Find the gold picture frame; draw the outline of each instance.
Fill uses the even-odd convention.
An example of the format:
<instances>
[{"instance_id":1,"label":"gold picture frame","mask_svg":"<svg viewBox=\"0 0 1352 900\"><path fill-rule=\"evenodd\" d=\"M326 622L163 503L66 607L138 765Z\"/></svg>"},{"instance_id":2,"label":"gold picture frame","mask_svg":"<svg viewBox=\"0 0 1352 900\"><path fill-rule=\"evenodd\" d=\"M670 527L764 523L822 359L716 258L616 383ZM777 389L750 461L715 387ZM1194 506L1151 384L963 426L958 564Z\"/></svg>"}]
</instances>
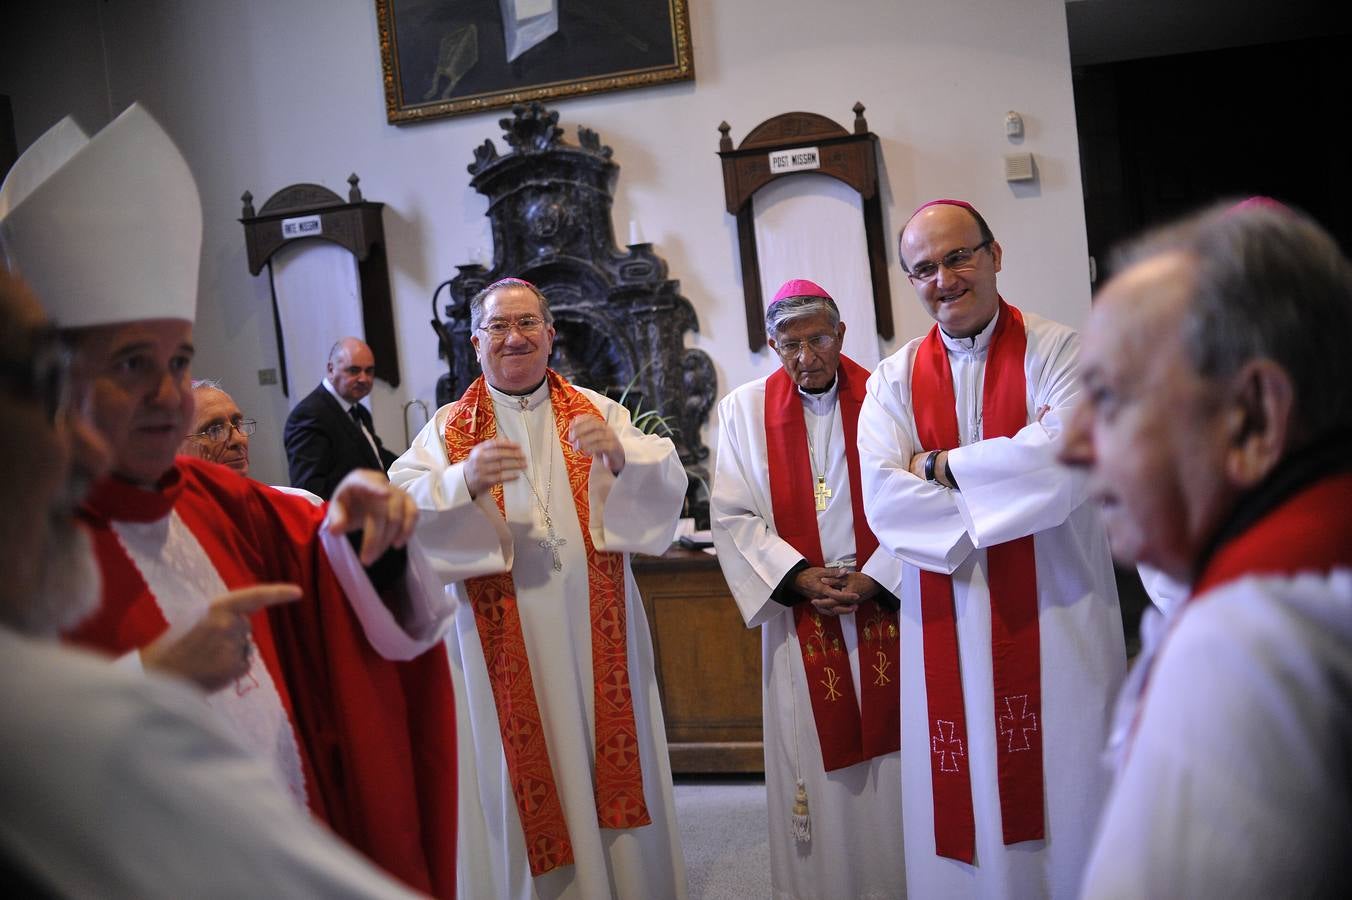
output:
<instances>
[{"instance_id":1,"label":"gold picture frame","mask_svg":"<svg viewBox=\"0 0 1352 900\"><path fill-rule=\"evenodd\" d=\"M506 107L535 100L542 101L695 79L688 0L375 0L388 123L403 124Z\"/></svg>"}]
</instances>

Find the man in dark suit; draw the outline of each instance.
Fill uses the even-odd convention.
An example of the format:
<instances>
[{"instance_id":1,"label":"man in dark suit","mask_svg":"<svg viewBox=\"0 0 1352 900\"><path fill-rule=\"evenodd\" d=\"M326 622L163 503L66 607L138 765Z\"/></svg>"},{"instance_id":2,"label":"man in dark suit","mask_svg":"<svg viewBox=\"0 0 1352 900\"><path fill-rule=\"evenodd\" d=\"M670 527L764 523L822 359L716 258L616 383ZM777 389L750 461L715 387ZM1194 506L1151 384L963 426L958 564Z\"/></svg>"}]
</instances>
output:
<instances>
[{"instance_id":1,"label":"man in dark suit","mask_svg":"<svg viewBox=\"0 0 1352 900\"><path fill-rule=\"evenodd\" d=\"M385 448L374 430L370 413L360 402L372 389L375 370L374 357L370 347L358 338L346 337L336 342L330 352L326 376L319 386L295 406L285 423L284 442L288 458L291 486L308 490L327 500L336 486L349 471L359 468L375 468L385 472L398 457Z\"/></svg>"}]
</instances>

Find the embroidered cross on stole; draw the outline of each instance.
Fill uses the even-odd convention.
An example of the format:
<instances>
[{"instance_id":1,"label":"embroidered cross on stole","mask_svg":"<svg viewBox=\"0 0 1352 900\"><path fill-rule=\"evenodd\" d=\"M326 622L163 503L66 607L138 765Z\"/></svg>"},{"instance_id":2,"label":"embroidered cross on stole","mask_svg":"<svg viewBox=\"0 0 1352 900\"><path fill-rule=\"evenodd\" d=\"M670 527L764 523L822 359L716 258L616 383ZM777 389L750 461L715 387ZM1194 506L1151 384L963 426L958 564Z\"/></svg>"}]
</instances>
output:
<instances>
[{"instance_id":1,"label":"embroidered cross on stole","mask_svg":"<svg viewBox=\"0 0 1352 900\"><path fill-rule=\"evenodd\" d=\"M824 767L829 772L900 749L899 635L897 615L869 600L859 605L854 617L861 657L861 696L857 702L839 617L819 615L808 601L795 605L793 611ZM810 496L800 487L811 470L802 402L791 379L782 368L767 380L764 412L772 508L776 532L815 567L824 564L814 500L825 504L820 492ZM864 516L857 441L858 418L869 372L842 355L837 375L854 526L857 562L862 567L879 545Z\"/></svg>"}]
</instances>

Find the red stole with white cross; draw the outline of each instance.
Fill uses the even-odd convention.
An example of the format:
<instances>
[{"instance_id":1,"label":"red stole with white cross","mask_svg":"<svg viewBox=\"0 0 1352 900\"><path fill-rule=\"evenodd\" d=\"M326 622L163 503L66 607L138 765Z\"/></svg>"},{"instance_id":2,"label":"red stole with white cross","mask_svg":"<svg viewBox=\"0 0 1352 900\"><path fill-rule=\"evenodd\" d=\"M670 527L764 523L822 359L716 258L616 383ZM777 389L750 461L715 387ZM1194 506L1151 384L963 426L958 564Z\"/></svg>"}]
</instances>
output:
<instances>
[{"instance_id":1,"label":"red stole with white cross","mask_svg":"<svg viewBox=\"0 0 1352 900\"><path fill-rule=\"evenodd\" d=\"M821 615L807 602L794 605L793 612L825 771L840 769L899 749L900 735L898 670L900 653L897 615L870 600L861 603L855 613L861 668L861 699L857 704L839 617ZM764 412L772 508L776 532L814 567L825 564L813 494L807 487L814 483L801 398L788 375L782 368L767 379ZM852 506L857 564L862 567L879 545L864 515L857 437L859 411L864 398L868 371L841 355L837 378Z\"/></svg>"},{"instance_id":2,"label":"red stole with white cross","mask_svg":"<svg viewBox=\"0 0 1352 900\"><path fill-rule=\"evenodd\" d=\"M987 548L986 557L991 598L991 646L993 670L998 782L1004 844L1044 838L1040 662L1037 580L1033 538L1028 536ZM925 683L929 718L936 854L970 863L975 859L975 835L952 576L920 571ZM1026 329L1020 311L1000 300L996 327L989 346L983 385L983 438L1011 437L1028 423L1025 371ZM912 372L914 415L921 446L930 450L951 449L959 445L955 390L946 348L936 324L919 347Z\"/></svg>"},{"instance_id":3,"label":"red stole with white cross","mask_svg":"<svg viewBox=\"0 0 1352 900\"><path fill-rule=\"evenodd\" d=\"M555 423L584 543L588 569L595 713L595 797L598 822L602 828L630 828L650 824L643 787L627 661L624 554L596 551L589 530L589 474L592 460L567 442L569 424L575 416L601 416L593 404L551 369L547 375ZM542 726L511 573L469 578L465 585L474 611L497 712L505 759L525 838L525 846L533 877L575 861ZM469 387L447 416L444 435L450 463L462 462L476 445L498 435L492 398L482 375ZM490 488L500 513L506 516L502 483Z\"/></svg>"}]
</instances>

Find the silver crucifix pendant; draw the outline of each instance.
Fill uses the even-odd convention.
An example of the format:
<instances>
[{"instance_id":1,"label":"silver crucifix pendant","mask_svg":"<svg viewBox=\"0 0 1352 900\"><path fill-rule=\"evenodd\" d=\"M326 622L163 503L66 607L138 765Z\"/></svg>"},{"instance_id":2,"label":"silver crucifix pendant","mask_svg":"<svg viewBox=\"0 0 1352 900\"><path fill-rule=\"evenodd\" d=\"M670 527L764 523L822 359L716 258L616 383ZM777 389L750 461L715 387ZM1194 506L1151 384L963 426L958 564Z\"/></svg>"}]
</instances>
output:
<instances>
[{"instance_id":1,"label":"silver crucifix pendant","mask_svg":"<svg viewBox=\"0 0 1352 900\"><path fill-rule=\"evenodd\" d=\"M552 564L553 571L557 572L561 572L563 568L562 560L559 553L558 548L567 544L566 540L557 537L551 525L549 528L549 538L538 542L541 548L551 552L553 557Z\"/></svg>"}]
</instances>

